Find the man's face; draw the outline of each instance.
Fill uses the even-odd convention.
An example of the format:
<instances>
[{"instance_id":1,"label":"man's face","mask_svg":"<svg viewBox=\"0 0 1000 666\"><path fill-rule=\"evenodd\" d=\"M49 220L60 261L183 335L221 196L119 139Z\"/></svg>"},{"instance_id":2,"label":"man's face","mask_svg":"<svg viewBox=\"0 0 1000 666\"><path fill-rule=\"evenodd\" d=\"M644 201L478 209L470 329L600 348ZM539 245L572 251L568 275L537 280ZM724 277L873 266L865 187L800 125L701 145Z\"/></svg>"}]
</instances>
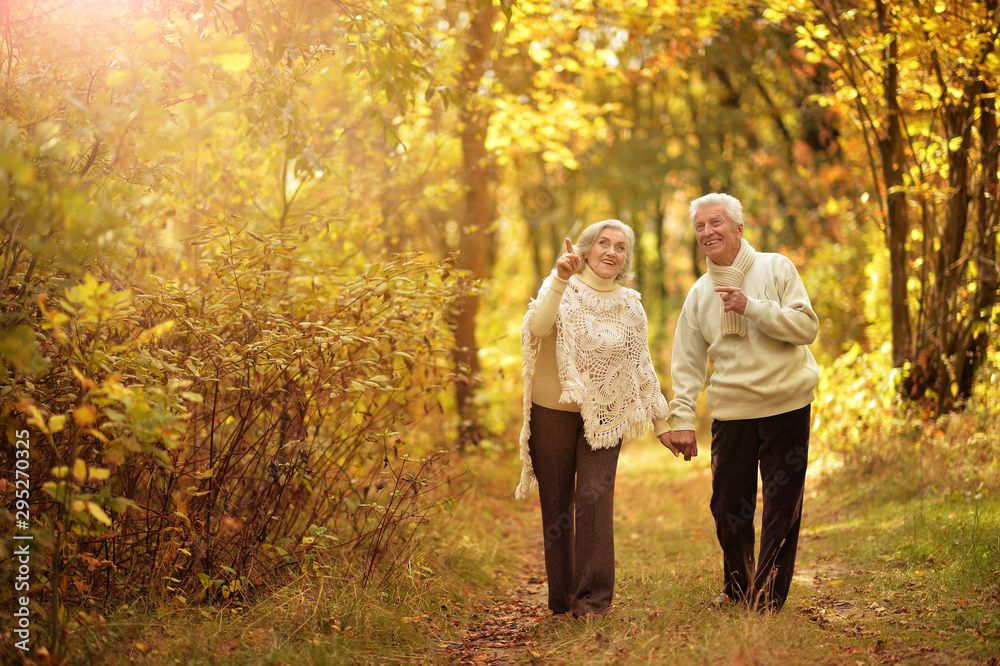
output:
<instances>
[{"instance_id":1,"label":"man's face","mask_svg":"<svg viewBox=\"0 0 1000 666\"><path fill-rule=\"evenodd\" d=\"M738 254L743 233L743 226L736 227L731 223L725 212L725 207L721 205L711 205L701 209L695 214L694 223L698 245L707 257L717 264L727 266L732 264Z\"/></svg>"}]
</instances>

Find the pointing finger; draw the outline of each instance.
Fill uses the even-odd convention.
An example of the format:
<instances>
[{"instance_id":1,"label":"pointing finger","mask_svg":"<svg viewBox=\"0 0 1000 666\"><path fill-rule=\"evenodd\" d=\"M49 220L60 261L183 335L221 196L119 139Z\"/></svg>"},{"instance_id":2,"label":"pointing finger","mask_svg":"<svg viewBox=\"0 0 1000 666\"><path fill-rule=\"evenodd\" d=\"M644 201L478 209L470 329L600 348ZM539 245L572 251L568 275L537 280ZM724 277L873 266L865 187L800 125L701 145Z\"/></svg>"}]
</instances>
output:
<instances>
[{"instance_id":1,"label":"pointing finger","mask_svg":"<svg viewBox=\"0 0 1000 666\"><path fill-rule=\"evenodd\" d=\"M565 240L566 250L568 254L575 254L574 251L573 246L569 238L565 238Z\"/></svg>"}]
</instances>

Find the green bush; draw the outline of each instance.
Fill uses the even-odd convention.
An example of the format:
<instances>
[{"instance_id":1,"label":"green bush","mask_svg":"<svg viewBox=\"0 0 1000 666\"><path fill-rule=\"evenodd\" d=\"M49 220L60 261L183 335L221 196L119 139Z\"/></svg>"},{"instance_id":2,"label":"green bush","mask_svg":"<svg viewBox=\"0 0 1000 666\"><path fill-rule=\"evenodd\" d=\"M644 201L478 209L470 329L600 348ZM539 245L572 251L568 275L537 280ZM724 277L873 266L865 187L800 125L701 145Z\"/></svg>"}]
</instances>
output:
<instances>
[{"instance_id":1,"label":"green bush","mask_svg":"<svg viewBox=\"0 0 1000 666\"><path fill-rule=\"evenodd\" d=\"M395 574L419 539L418 527L449 498L440 449L452 439L447 420L424 418L442 411L452 377L446 317L466 283L447 266L404 255L342 274L316 267L297 247L303 239L206 224L192 243L206 250L193 278L157 279L148 289L105 253L80 257L55 231L39 241L36 227L21 221L42 211L14 200L4 219L5 326L0 336L4 376L2 418L11 460L16 431L31 432L31 529L36 547L31 597L56 649L64 632L96 619L107 605L140 596L165 604L244 600L257 586L303 573L332 572L363 584ZM0 520L13 527L14 486L7 483L0 492ZM29 185L52 187L52 169L43 174L36 154ZM0 558L13 552L12 529L5 529ZM6 182L14 182L17 161L5 162ZM4 573L5 602L13 592L10 569ZM27 190L24 201L41 194Z\"/></svg>"}]
</instances>

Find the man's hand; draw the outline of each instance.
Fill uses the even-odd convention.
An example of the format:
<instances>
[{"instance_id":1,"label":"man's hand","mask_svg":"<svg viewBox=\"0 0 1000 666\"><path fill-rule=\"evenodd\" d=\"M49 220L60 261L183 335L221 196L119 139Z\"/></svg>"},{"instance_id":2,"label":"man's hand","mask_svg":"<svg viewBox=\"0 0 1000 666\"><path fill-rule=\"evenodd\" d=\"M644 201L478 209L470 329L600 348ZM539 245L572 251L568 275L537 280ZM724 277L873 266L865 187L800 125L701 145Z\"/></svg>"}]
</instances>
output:
<instances>
[{"instance_id":1,"label":"man's hand","mask_svg":"<svg viewBox=\"0 0 1000 666\"><path fill-rule=\"evenodd\" d=\"M569 238L565 238L565 243L567 251L559 257L556 263L557 275L562 279L569 279L576 271L580 264L580 257L575 254L572 243Z\"/></svg>"},{"instance_id":2,"label":"man's hand","mask_svg":"<svg viewBox=\"0 0 1000 666\"><path fill-rule=\"evenodd\" d=\"M680 451L675 447L672 441L672 432L666 432L660 435L659 434L659 439L663 446L669 450L677 457L680 455Z\"/></svg>"},{"instance_id":3,"label":"man's hand","mask_svg":"<svg viewBox=\"0 0 1000 666\"><path fill-rule=\"evenodd\" d=\"M677 430L669 433L672 445L668 447L672 450L683 454L685 461L690 461L692 457L696 457L698 452L695 432L691 430Z\"/></svg>"},{"instance_id":4,"label":"man's hand","mask_svg":"<svg viewBox=\"0 0 1000 666\"><path fill-rule=\"evenodd\" d=\"M719 286L714 289L721 296L725 312L734 311L741 315L745 314L745 309L748 302L746 294L738 287Z\"/></svg>"}]
</instances>

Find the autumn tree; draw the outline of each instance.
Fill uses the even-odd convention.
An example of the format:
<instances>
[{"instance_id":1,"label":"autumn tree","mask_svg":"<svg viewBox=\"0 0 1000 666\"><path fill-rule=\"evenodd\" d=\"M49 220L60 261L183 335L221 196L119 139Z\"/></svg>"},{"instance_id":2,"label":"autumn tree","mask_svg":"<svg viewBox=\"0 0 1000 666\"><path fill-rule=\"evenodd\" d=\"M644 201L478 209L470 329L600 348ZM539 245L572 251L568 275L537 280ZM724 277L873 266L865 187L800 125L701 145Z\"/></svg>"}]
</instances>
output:
<instances>
[{"instance_id":1,"label":"autumn tree","mask_svg":"<svg viewBox=\"0 0 1000 666\"><path fill-rule=\"evenodd\" d=\"M854 269L829 277L842 299L830 312L838 315L847 303L859 308L867 248L843 242L855 233L853 202L860 196L854 175L842 165L837 114L816 102L813 95L826 89L826 66L805 59L793 31L764 17L763 6L722 0L681 3L662 2L576 3L574 13L552 3L521 3L508 41L513 65L505 71L509 91L502 124L520 130L501 144L519 178L511 187L517 191L538 281L550 268L561 237L574 227L609 216L622 219L636 230L639 239L637 287L645 294L655 336L667 336L669 318L702 265L687 219L687 202L708 191L730 191L743 199L754 237L760 249L781 249L801 258L831 242L843 244L842 255ZM842 341L861 334L863 316L859 309L853 317L823 317L831 353L837 354ZM529 124L532 113L560 122Z\"/></svg>"},{"instance_id":2,"label":"autumn tree","mask_svg":"<svg viewBox=\"0 0 1000 666\"><path fill-rule=\"evenodd\" d=\"M844 127L852 125L860 153L866 156L870 191L878 207L873 211L884 232L891 274L890 309L894 365L906 370L901 393L926 404L937 414L957 409L970 394L989 342L990 323L996 316L998 289L996 260L1000 220L996 92L1000 71L998 3L994 0L979 0L967 3L916 3L876 0L872 3L816 2L774 4L769 16L794 23L809 59L830 65L831 89L819 98L842 115Z\"/></svg>"}]
</instances>

